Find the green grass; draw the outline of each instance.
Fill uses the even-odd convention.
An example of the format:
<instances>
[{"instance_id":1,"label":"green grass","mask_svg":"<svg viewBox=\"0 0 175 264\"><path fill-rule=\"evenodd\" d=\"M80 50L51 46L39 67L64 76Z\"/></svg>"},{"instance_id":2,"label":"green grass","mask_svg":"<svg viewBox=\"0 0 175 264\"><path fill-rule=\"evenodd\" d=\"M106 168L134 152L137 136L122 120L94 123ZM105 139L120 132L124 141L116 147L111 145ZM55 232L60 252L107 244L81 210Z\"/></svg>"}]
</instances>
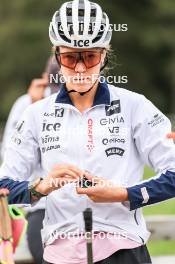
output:
<instances>
[{"instance_id":1,"label":"green grass","mask_svg":"<svg viewBox=\"0 0 175 264\"><path fill-rule=\"evenodd\" d=\"M175 214L175 199L172 199L165 201L158 204L152 205L153 206L148 206L143 209L144 215L148 215L165 214ZM155 175L155 174L150 168L146 167L145 168L144 179L147 179Z\"/></svg>"},{"instance_id":2,"label":"green grass","mask_svg":"<svg viewBox=\"0 0 175 264\"><path fill-rule=\"evenodd\" d=\"M150 206L148 206L143 209L144 215L165 215L170 214L168 215L175 214L175 199L171 199L169 200L168 200L164 202L162 202L158 204Z\"/></svg>"},{"instance_id":3,"label":"green grass","mask_svg":"<svg viewBox=\"0 0 175 264\"><path fill-rule=\"evenodd\" d=\"M175 255L175 240L168 241L166 240L156 240L154 241L149 241L149 243L147 244L149 251L152 256L171 255ZM153 215L160 214L158 215L169 214L175 214L175 199L171 199L166 201L155 205L144 207L143 211L144 213L144 215ZM154 176L155 174L150 168L146 167L145 168L144 179L148 179L150 177ZM174 232L174 230L171 231Z\"/></svg>"},{"instance_id":4,"label":"green grass","mask_svg":"<svg viewBox=\"0 0 175 264\"><path fill-rule=\"evenodd\" d=\"M160 240L158 241L151 241L147 244L149 252L151 255L152 256L170 255L175 255L175 240L168 241L164 240Z\"/></svg>"},{"instance_id":5,"label":"green grass","mask_svg":"<svg viewBox=\"0 0 175 264\"><path fill-rule=\"evenodd\" d=\"M149 167L145 167L144 174L144 179L147 179L155 175L154 171L150 168Z\"/></svg>"}]
</instances>

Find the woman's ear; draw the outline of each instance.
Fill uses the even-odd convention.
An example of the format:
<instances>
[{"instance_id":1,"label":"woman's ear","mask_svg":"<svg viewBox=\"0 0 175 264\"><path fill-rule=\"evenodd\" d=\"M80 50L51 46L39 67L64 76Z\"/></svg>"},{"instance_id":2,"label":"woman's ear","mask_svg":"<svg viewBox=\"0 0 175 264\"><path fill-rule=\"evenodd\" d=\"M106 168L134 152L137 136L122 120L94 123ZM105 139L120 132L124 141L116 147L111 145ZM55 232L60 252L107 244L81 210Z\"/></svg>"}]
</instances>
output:
<instances>
[{"instance_id":1,"label":"woman's ear","mask_svg":"<svg viewBox=\"0 0 175 264\"><path fill-rule=\"evenodd\" d=\"M107 52L106 49L103 49L101 57L101 65L103 65L106 57L107 56Z\"/></svg>"},{"instance_id":2,"label":"woman's ear","mask_svg":"<svg viewBox=\"0 0 175 264\"><path fill-rule=\"evenodd\" d=\"M103 67L104 63L105 65L107 53L106 49L103 49L101 56L101 67Z\"/></svg>"},{"instance_id":3,"label":"woman's ear","mask_svg":"<svg viewBox=\"0 0 175 264\"><path fill-rule=\"evenodd\" d=\"M104 49L101 56L101 66L100 71L104 71L103 70L106 66L108 63L108 58L107 51L108 50Z\"/></svg>"}]
</instances>

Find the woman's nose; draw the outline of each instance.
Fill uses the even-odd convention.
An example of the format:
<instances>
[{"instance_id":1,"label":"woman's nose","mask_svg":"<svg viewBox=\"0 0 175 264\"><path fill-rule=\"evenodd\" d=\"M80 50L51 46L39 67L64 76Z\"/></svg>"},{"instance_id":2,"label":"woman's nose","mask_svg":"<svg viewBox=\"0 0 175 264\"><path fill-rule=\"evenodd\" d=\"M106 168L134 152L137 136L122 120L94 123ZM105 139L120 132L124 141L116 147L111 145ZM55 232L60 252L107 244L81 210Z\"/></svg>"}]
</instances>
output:
<instances>
[{"instance_id":1,"label":"woman's nose","mask_svg":"<svg viewBox=\"0 0 175 264\"><path fill-rule=\"evenodd\" d=\"M75 72L80 72L81 73L86 72L86 67L83 61L79 61L79 63L78 61L75 67Z\"/></svg>"}]
</instances>

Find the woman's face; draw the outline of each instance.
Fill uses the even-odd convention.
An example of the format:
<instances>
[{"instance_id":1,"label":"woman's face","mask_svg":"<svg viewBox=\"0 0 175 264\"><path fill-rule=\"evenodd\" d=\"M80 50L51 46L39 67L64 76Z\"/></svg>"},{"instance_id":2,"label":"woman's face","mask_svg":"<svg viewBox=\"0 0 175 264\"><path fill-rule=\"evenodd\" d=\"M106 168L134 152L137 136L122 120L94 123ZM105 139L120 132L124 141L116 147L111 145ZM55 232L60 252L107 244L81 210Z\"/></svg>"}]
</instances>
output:
<instances>
[{"instance_id":1,"label":"woman's face","mask_svg":"<svg viewBox=\"0 0 175 264\"><path fill-rule=\"evenodd\" d=\"M59 47L59 53L61 53L61 55L58 57L61 61L61 73L66 81L66 86L68 90L74 89L79 92L83 92L89 89L95 82L99 75L100 71L100 69L104 61L106 55L106 51L107 50L98 48L84 49L79 49L63 47ZM81 53L81 58L83 59L80 59L80 53L77 54L76 52L87 52L85 53ZM70 66L70 68L66 67L65 64ZM83 60L84 58L85 62L84 64ZM95 64L95 66L91 67L91 66ZM76 62L77 61L77 63L73 63Z\"/></svg>"}]
</instances>

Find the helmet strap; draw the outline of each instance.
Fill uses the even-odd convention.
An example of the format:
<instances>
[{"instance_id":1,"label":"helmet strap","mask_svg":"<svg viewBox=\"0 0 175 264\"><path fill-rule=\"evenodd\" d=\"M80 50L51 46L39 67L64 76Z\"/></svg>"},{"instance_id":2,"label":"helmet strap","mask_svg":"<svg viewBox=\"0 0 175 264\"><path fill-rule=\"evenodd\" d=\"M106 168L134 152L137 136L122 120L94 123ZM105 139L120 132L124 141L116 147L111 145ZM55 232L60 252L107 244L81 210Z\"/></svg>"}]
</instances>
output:
<instances>
[{"instance_id":1,"label":"helmet strap","mask_svg":"<svg viewBox=\"0 0 175 264\"><path fill-rule=\"evenodd\" d=\"M98 80L97 78L96 80L93 84L87 91L83 92L79 92L75 90L72 90L68 91L68 94L73 92L77 92L78 93L82 96L83 96L87 93L91 91L94 87L96 83Z\"/></svg>"}]
</instances>

